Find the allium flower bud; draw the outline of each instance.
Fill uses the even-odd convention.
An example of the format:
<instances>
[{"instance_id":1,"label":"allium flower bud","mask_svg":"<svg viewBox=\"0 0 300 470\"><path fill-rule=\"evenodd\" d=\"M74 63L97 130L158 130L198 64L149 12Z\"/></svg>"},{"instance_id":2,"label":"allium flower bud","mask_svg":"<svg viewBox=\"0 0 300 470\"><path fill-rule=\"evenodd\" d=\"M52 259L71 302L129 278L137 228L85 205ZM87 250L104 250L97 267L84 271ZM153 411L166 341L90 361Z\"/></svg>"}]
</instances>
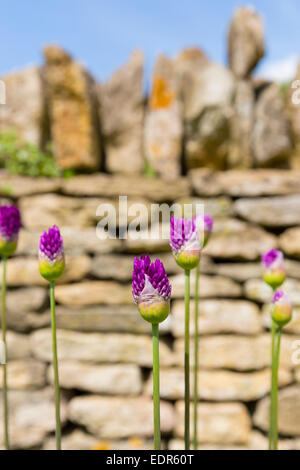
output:
<instances>
[{"instance_id":1,"label":"allium flower bud","mask_svg":"<svg viewBox=\"0 0 300 470\"><path fill-rule=\"evenodd\" d=\"M39 269L41 274L44 278L50 282L57 280L64 273L65 267L65 263L63 245L63 241L58 226L53 226L55 227L49 229L48 232L44 232L40 239L39 252Z\"/></svg>"},{"instance_id":2,"label":"allium flower bud","mask_svg":"<svg viewBox=\"0 0 300 470\"><path fill-rule=\"evenodd\" d=\"M275 322L278 326L282 327L288 323L292 318L292 306L289 297L282 290L277 290L272 299L272 317Z\"/></svg>"},{"instance_id":3,"label":"allium flower bud","mask_svg":"<svg viewBox=\"0 0 300 470\"><path fill-rule=\"evenodd\" d=\"M172 215L171 220L170 245L176 261L179 266L186 270L190 270L196 267L200 260L201 247L199 238L196 227L195 219L174 218Z\"/></svg>"},{"instance_id":4,"label":"allium flower bud","mask_svg":"<svg viewBox=\"0 0 300 470\"><path fill-rule=\"evenodd\" d=\"M274 289L275 289L282 285L285 280L286 276L286 272L284 266L284 260L283 253L278 250L272 249L266 253L262 255L262 261L264 269L263 276L264 281L268 284Z\"/></svg>"},{"instance_id":5,"label":"allium flower bud","mask_svg":"<svg viewBox=\"0 0 300 470\"><path fill-rule=\"evenodd\" d=\"M162 262L158 259L151 263L150 256L142 256L139 258L134 258L134 264L132 290L134 300L142 317L147 321L153 324L158 324L164 321L168 316L170 312L170 307L171 287Z\"/></svg>"},{"instance_id":6,"label":"allium flower bud","mask_svg":"<svg viewBox=\"0 0 300 470\"><path fill-rule=\"evenodd\" d=\"M6 258L12 255L15 251L17 247L18 239L19 232L21 227L21 218L20 214L19 209L13 206L1 206L0 209L0 256Z\"/></svg>"},{"instance_id":7,"label":"allium flower bud","mask_svg":"<svg viewBox=\"0 0 300 470\"><path fill-rule=\"evenodd\" d=\"M194 218L195 226L196 224L196 229L198 232L200 243L201 248L205 248L208 242L213 229L214 222L213 218L208 215L204 215L204 217L201 216L203 215L197 214Z\"/></svg>"}]
</instances>

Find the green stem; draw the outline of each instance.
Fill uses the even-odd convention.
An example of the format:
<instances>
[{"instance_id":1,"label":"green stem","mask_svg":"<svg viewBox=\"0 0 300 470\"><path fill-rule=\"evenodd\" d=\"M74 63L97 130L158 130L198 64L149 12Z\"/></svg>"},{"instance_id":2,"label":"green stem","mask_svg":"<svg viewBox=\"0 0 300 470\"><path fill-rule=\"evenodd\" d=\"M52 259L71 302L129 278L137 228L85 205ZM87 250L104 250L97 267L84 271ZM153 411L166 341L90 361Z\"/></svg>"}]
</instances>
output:
<instances>
[{"instance_id":1,"label":"green stem","mask_svg":"<svg viewBox=\"0 0 300 470\"><path fill-rule=\"evenodd\" d=\"M276 349L274 364L274 372L272 385L273 391L273 433L272 431L273 437L273 450L277 450L278 446L278 374L279 364L280 348L282 328L280 326L278 329L278 333Z\"/></svg>"},{"instance_id":2,"label":"green stem","mask_svg":"<svg viewBox=\"0 0 300 470\"><path fill-rule=\"evenodd\" d=\"M269 434L269 450L273 450L273 445L274 417L274 391L273 387L274 377L275 355L275 347L276 329L276 325L274 321L272 319L271 332L271 390L270 409L270 413Z\"/></svg>"},{"instance_id":3,"label":"green stem","mask_svg":"<svg viewBox=\"0 0 300 470\"><path fill-rule=\"evenodd\" d=\"M3 351L4 355L3 362L3 402L4 424L4 441L6 450L9 450L9 444L8 415L8 403L7 380L7 356L6 333L7 328L6 315L6 293L7 289L6 284L6 271L7 259L3 257L2 262L2 331Z\"/></svg>"},{"instance_id":4,"label":"green stem","mask_svg":"<svg viewBox=\"0 0 300 470\"><path fill-rule=\"evenodd\" d=\"M196 268L195 293L195 316L194 321L195 321L194 344L194 405L193 409L194 417L194 450L198 450L198 422L197 418L198 404L198 350L199 325L199 288L200 266L200 262Z\"/></svg>"},{"instance_id":5,"label":"green stem","mask_svg":"<svg viewBox=\"0 0 300 470\"><path fill-rule=\"evenodd\" d=\"M155 450L160 450L161 446L160 421L160 391L159 368L159 326L154 324L152 326L153 348L153 392L154 414L154 446Z\"/></svg>"},{"instance_id":6,"label":"green stem","mask_svg":"<svg viewBox=\"0 0 300 470\"><path fill-rule=\"evenodd\" d=\"M190 345L189 331L190 323L190 271L186 269L185 274L185 450L190 450L190 357L189 353Z\"/></svg>"},{"instance_id":7,"label":"green stem","mask_svg":"<svg viewBox=\"0 0 300 470\"><path fill-rule=\"evenodd\" d=\"M55 291L54 293L55 287L54 282L50 282L50 299L51 313L52 333L53 355L54 381L55 379L55 396L56 418L56 438L57 450L61 450L61 433L60 410L60 399L59 376L58 370L57 349L56 329L55 306Z\"/></svg>"}]
</instances>

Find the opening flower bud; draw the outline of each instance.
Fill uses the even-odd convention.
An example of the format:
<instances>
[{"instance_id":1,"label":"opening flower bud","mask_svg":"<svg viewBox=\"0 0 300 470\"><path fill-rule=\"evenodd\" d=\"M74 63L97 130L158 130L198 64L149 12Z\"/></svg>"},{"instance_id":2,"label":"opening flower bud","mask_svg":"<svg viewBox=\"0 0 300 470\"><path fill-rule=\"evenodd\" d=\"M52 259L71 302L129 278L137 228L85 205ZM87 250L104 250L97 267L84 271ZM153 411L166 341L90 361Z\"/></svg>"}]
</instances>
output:
<instances>
[{"instance_id":1,"label":"opening flower bud","mask_svg":"<svg viewBox=\"0 0 300 470\"><path fill-rule=\"evenodd\" d=\"M134 300L142 317L151 324L158 324L164 321L168 316L170 312L170 307L171 287L162 262L158 259L154 262L151 261L149 256L142 256L139 258L135 258L134 263L132 290Z\"/></svg>"},{"instance_id":2,"label":"opening flower bud","mask_svg":"<svg viewBox=\"0 0 300 470\"><path fill-rule=\"evenodd\" d=\"M13 206L1 206L0 209L0 256L6 258L10 257L16 250L18 241L18 237L21 226L21 218L20 214L19 209Z\"/></svg>"},{"instance_id":3,"label":"opening flower bud","mask_svg":"<svg viewBox=\"0 0 300 470\"><path fill-rule=\"evenodd\" d=\"M53 226L55 227L49 229L48 232L44 232L40 239L39 254L39 267L40 273L44 278L50 282L53 282L60 278L64 272L65 268L65 262L63 246L63 241L58 226Z\"/></svg>"},{"instance_id":4,"label":"opening flower bud","mask_svg":"<svg viewBox=\"0 0 300 470\"><path fill-rule=\"evenodd\" d=\"M195 268L199 264L201 251L201 247L199 237L196 228L195 218L191 220L189 219L177 218L171 217L170 245L175 259L179 266L186 270L190 270Z\"/></svg>"},{"instance_id":5,"label":"opening flower bud","mask_svg":"<svg viewBox=\"0 0 300 470\"><path fill-rule=\"evenodd\" d=\"M282 327L291 321L292 317L292 306L289 297L283 291L279 290L274 295L272 299L272 317L278 326Z\"/></svg>"},{"instance_id":6,"label":"opening flower bud","mask_svg":"<svg viewBox=\"0 0 300 470\"><path fill-rule=\"evenodd\" d=\"M284 266L284 262L283 253L278 250L273 249L262 255L263 270L264 269L263 273L263 277L264 281L274 289L276 289L282 285L286 278L286 272Z\"/></svg>"},{"instance_id":7,"label":"opening flower bud","mask_svg":"<svg viewBox=\"0 0 300 470\"><path fill-rule=\"evenodd\" d=\"M208 215L204 215L204 217L201 216L203 215L197 214L194 218L194 220L198 234L201 248L205 248L208 242L212 232L213 228L214 222L213 218Z\"/></svg>"}]
</instances>

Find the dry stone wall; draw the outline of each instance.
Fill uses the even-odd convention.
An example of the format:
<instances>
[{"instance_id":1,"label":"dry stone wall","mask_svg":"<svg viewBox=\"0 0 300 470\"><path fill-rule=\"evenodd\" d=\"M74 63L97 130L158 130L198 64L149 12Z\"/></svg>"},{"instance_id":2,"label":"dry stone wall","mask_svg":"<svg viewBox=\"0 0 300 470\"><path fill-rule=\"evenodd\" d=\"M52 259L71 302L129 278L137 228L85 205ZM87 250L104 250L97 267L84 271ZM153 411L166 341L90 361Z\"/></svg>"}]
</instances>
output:
<instances>
[{"instance_id":1,"label":"dry stone wall","mask_svg":"<svg viewBox=\"0 0 300 470\"><path fill-rule=\"evenodd\" d=\"M298 210L300 194L299 175L298 171L272 170L237 170L218 172L207 169L195 169L188 176L166 184L164 180L143 178L131 180L130 176L97 174L64 179L40 180L0 173L0 187L1 201L12 201L22 209L23 223L17 255L8 262L8 341L9 359L8 374L12 444L15 449L54 448L54 414L50 316L46 283L39 277L37 261L38 240L42 230L55 222L59 222L64 237L67 261L66 272L56 287L57 307L58 342L62 396L63 447L71 449L124 449L152 448L152 422L151 381L152 347L150 326L141 318L132 302L130 281L134 254L146 252L161 258L165 264L173 285L171 317L161 327L161 365L162 429L165 448L179 449L183 447L184 374L183 367L184 327L184 275L174 261L168 247L168 240L99 240L96 236L96 207L103 201L117 205L117 194L127 194L134 202L159 203L181 201L204 202L206 209L216 220L213 236L203 255L201 264L199 366L199 448L267 449L268 399L270 376L269 311L270 289L261 280L260 253L272 247L279 247L285 252L288 277L285 287L294 304L294 317L283 336L279 383L279 418L280 448L285 449L300 449L300 379L299 366L292 363L293 343L300 338L300 215Z\"/></svg>"}]
</instances>

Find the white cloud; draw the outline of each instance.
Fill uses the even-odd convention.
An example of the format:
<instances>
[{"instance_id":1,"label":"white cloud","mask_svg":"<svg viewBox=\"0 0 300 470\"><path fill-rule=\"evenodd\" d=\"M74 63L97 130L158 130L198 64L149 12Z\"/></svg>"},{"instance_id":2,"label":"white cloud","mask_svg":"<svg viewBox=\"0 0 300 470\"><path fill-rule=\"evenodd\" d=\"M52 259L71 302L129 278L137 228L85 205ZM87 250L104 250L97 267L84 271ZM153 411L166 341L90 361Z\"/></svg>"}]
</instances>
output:
<instances>
[{"instance_id":1,"label":"white cloud","mask_svg":"<svg viewBox=\"0 0 300 470\"><path fill-rule=\"evenodd\" d=\"M300 61L300 57L294 54L280 60L270 61L265 63L260 69L257 74L258 77L273 81L280 82L284 82L292 80L295 76L298 65Z\"/></svg>"}]
</instances>

